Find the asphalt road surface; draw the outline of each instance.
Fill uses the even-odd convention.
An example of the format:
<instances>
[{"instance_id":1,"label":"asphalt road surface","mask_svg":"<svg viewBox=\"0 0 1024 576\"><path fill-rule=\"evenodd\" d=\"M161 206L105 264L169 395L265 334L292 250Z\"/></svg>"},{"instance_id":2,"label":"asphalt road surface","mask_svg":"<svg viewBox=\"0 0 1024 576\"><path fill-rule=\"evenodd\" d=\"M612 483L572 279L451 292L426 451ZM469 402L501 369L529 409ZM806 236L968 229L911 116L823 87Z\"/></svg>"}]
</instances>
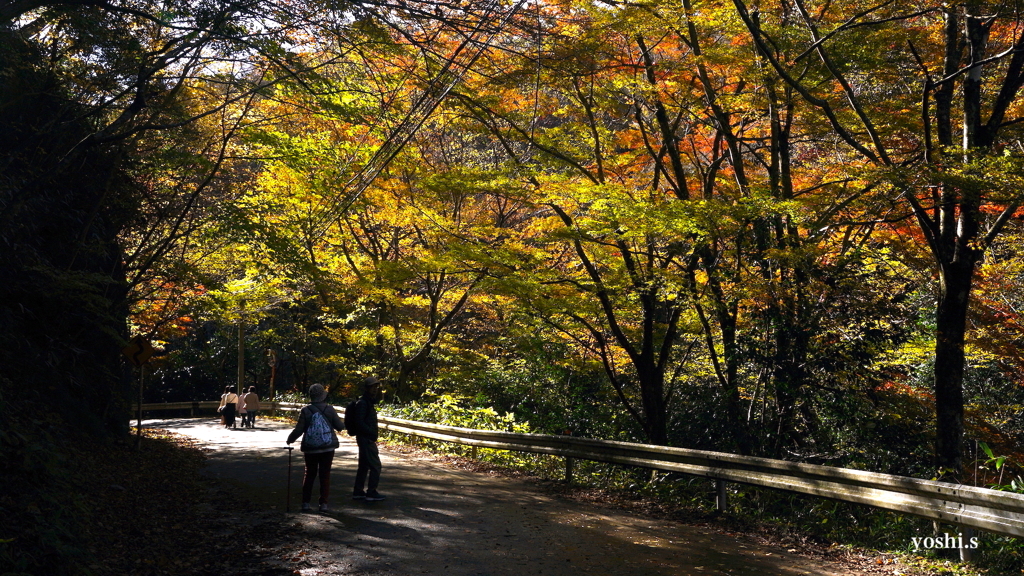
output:
<instances>
[{"instance_id":1,"label":"asphalt road surface","mask_svg":"<svg viewBox=\"0 0 1024 576\"><path fill-rule=\"evenodd\" d=\"M382 452L383 472L380 491L387 498L381 502L350 500L356 462L355 440L342 434L332 472L331 513L298 513L303 461L296 442L291 465L290 522L306 544L302 552L281 562L300 574L388 576L443 575L447 576L536 575L560 576L579 575L609 576L760 575L770 576L859 574L843 567L758 544L750 539L668 521L651 519L622 510L562 499L543 493L528 482L455 469L426 458ZM288 502L288 451L283 448L290 426L263 419L255 429L226 430L214 419L145 420L146 427L163 428L198 439L211 450L204 473L233 485L262 511L284 513Z\"/></svg>"}]
</instances>

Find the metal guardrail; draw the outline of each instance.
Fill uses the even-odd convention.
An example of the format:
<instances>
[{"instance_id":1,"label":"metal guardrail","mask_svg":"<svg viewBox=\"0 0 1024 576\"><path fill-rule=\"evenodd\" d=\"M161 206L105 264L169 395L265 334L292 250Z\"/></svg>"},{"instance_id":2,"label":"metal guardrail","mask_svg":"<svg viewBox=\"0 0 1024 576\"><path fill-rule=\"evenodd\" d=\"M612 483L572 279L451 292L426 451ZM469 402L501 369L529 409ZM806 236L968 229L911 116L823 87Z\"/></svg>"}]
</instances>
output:
<instances>
[{"instance_id":1,"label":"metal guardrail","mask_svg":"<svg viewBox=\"0 0 1024 576\"><path fill-rule=\"evenodd\" d=\"M382 428L390 431L479 447L556 455L563 457L629 465L706 477L721 481L735 482L824 497L913 515L933 520L1015 537L1024 537L1024 495L976 487L863 471L689 449L562 436L475 430L384 417L380 419Z\"/></svg>"},{"instance_id":2,"label":"metal guardrail","mask_svg":"<svg viewBox=\"0 0 1024 576\"><path fill-rule=\"evenodd\" d=\"M711 478L718 482L719 507L724 508L724 482L734 482L811 495L860 504L1008 536L1024 537L1024 495L976 487L872 472L697 450L565 436L478 430L439 425L387 417L379 417L380 427L388 431L483 448L556 455L566 458L566 477L571 480L573 460L580 459L642 467ZM156 405L143 403L143 410L182 408L215 408L220 404L216 401ZM303 404L266 402L265 407L291 411L301 409Z\"/></svg>"}]
</instances>

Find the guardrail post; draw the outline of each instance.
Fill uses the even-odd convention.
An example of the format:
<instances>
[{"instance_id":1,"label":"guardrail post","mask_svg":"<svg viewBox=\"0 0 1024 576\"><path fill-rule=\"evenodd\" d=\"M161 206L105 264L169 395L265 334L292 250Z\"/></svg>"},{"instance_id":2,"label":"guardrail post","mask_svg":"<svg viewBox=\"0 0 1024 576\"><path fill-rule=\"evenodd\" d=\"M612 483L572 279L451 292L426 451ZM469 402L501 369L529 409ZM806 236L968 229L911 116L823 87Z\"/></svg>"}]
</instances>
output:
<instances>
[{"instance_id":1,"label":"guardrail post","mask_svg":"<svg viewBox=\"0 0 1024 576\"><path fill-rule=\"evenodd\" d=\"M573 481L574 458L569 457L565 457L565 482L570 485Z\"/></svg>"},{"instance_id":2,"label":"guardrail post","mask_svg":"<svg viewBox=\"0 0 1024 576\"><path fill-rule=\"evenodd\" d=\"M190 410L190 415L191 417L195 417L195 413L199 408L199 402L192 402Z\"/></svg>"},{"instance_id":3,"label":"guardrail post","mask_svg":"<svg viewBox=\"0 0 1024 576\"><path fill-rule=\"evenodd\" d=\"M976 559L978 551L971 547L972 539L975 535L975 530L971 528L963 527L961 544L960 549L960 560L963 562L970 562Z\"/></svg>"},{"instance_id":4,"label":"guardrail post","mask_svg":"<svg viewBox=\"0 0 1024 576\"><path fill-rule=\"evenodd\" d=\"M716 491L716 508L718 512L723 513L727 511L727 504L726 481L719 479L715 479Z\"/></svg>"},{"instance_id":5,"label":"guardrail post","mask_svg":"<svg viewBox=\"0 0 1024 576\"><path fill-rule=\"evenodd\" d=\"M474 445L474 446L471 447L471 457L474 461L478 459L478 447Z\"/></svg>"}]
</instances>

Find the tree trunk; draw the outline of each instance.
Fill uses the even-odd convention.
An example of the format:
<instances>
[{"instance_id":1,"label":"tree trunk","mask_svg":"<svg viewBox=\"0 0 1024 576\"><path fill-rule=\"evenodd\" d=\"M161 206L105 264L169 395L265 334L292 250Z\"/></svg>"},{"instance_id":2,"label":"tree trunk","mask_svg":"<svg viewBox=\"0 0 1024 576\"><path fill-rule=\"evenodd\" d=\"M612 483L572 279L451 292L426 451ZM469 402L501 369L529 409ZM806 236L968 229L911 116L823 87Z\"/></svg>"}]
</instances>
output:
<instances>
[{"instance_id":1,"label":"tree trunk","mask_svg":"<svg viewBox=\"0 0 1024 576\"><path fill-rule=\"evenodd\" d=\"M980 258L980 225L979 200L972 190L957 190L948 188L943 191L943 199L956 199L956 205L943 205L935 256L939 264L940 292L936 310L935 371L933 383L936 407L936 463L940 476L956 481L962 471L962 445L964 433L964 404L963 383L966 363L964 346L970 293L976 264ZM970 68L963 81L963 131L962 148L965 154L980 147L987 148L991 143L990 139L977 140L982 128L982 66L977 64ZM978 14L978 6L970 5L965 8L963 19L967 52L974 63L986 57L989 27ZM947 43L961 41L947 36Z\"/></svg>"},{"instance_id":2,"label":"tree trunk","mask_svg":"<svg viewBox=\"0 0 1024 576\"><path fill-rule=\"evenodd\" d=\"M777 407L777 436L772 447L772 456L777 457L782 455L784 446L798 440L796 420L807 378L806 366L809 346L809 333L800 320L794 302L789 302L791 309L780 307L774 311L777 315L774 336L776 343L775 373L773 377Z\"/></svg>"},{"instance_id":3,"label":"tree trunk","mask_svg":"<svg viewBox=\"0 0 1024 576\"><path fill-rule=\"evenodd\" d=\"M738 332L737 328L738 304L735 299L727 299L725 292L717 278L716 279L710 270L708 284L715 299L715 313L721 332L723 353L722 358L724 366L722 371L726 413L732 434L732 441L740 454L751 455L753 448L753 443L746 418L741 406L741 396L739 386L739 366L740 362L737 339Z\"/></svg>"},{"instance_id":4,"label":"tree trunk","mask_svg":"<svg viewBox=\"0 0 1024 576\"><path fill-rule=\"evenodd\" d=\"M936 407L936 463L942 476L958 476L962 468L962 442L964 431L964 404L963 383L966 363L964 346L969 298L975 265L972 258L943 267L940 279L941 285L936 314L935 372L933 381Z\"/></svg>"},{"instance_id":5,"label":"tree trunk","mask_svg":"<svg viewBox=\"0 0 1024 576\"><path fill-rule=\"evenodd\" d=\"M648 443L658 445L667 445L668 437L667 414L664 391L664 372L650 362L644 362L642 366L637 366L641 392L643 409L645 418L644 426Z\"/></svg>"},{"instance_id":6,"label":"tree trunk","mask_svg":"<svg viewBox=\"0 0 1024 576\"><path fill-rule=\"evenodd\" d=\"M245 333L244 320L240 318L238 325L237 358L237 392L241 394L245 386L245 356L244 333Z\"/></svg>"}]
</instances>

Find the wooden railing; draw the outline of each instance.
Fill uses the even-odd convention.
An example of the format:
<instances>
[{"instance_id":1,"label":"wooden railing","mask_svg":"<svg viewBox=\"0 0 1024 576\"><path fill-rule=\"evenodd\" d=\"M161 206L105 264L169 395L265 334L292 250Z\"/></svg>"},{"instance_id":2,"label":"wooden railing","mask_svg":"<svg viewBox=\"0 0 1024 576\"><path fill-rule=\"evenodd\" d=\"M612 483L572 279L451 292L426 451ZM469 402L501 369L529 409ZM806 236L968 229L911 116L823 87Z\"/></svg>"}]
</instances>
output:
<instances>
[{"instance_id":1,"label":"wooden railing","mask_svg":"<svg viewBox=\"0 0 1024 576\"><path fill-rule=\"evenodd\" d=\"M734 482L817 496L909 514L937 521L1014 537L1024 537L1024 495L970 486L856 470L698 450L555 435L531 434L479 430L439 425L380 416L380 428L393 432L484 448L555 455L565 457L567 480L571 480L574 460L579 459L642 467L716 479L720 510L725 508L725 482ZM217 408L218 402L143 404L143 410ZM300 409L304 404L260 403L264 407L290 411Z\"/></svg>"}]
</instances>

